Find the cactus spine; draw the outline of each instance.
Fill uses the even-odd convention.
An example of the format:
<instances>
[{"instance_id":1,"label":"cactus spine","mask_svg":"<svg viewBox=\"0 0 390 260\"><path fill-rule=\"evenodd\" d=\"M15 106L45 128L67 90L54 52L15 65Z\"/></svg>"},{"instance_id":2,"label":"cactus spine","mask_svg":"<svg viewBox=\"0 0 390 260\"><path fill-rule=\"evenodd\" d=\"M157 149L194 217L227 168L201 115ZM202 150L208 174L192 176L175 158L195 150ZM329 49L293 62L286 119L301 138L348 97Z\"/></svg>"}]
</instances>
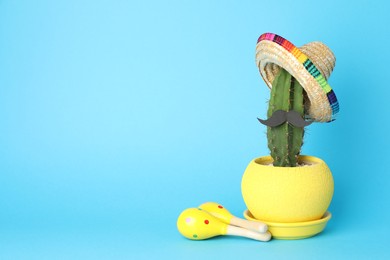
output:
<instances>
[{"instance_id":1,"label":"cactus spine","mask_svg":"<svg viewBox=\"0 0 390 260\"><path fill-rule=\"evenodd\" d=\"M267 130L268 146L271 152L271 155L274 161L273 166L290 167L295 167L298 163L298 159L303 141L304 129L290 125L287 121L283 124L276 127L268 127ZM282 68L276 76L272 84L271 97L269 102L269 106L267 114L269 118L275 111L280 110L288 111L293 110L301 114L302 118L304 115L304 95L302 86L285 70Z\"/></svg>"}]
</instances>

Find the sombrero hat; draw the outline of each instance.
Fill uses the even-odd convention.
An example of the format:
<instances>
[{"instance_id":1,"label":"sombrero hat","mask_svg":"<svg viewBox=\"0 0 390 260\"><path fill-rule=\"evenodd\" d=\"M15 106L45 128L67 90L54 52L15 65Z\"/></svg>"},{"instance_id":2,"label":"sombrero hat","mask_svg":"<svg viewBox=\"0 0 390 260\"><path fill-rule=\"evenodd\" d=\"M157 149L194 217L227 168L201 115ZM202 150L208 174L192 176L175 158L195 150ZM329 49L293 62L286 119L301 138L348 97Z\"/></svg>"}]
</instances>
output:
<instances>
[{"instance_id":1,"label":"sombrero hat","mask_svg":"<svg viewBox=\"0 0 390 260\"><path fill-rule=\"evenodd\" d=\"M306 92L309 102L306 102L308 118L318 122L326 122L333 121L339 110L339 105L335 93L329 85L327 81L335 65L335 57L332 51L324 44L320 42L311 42L299 48L295 47L291 42L278 35L270 33L265 33L259 37L256 48L256 63L259 69L261 75L268 87L272 89L272 82L279 71L281 67L290 73L302 86Z\"/></svg>"}]
</instances>

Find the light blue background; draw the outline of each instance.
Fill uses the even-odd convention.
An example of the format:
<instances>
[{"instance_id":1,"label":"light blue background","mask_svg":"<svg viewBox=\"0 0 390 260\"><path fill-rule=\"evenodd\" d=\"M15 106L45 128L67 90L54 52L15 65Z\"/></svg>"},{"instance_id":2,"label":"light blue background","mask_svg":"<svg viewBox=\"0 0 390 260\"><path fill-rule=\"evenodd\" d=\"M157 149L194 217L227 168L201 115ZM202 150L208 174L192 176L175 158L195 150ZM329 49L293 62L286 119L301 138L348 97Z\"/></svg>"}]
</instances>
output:
<instances>
[{"instance_id":1,"label":"light blue background","mask_svg":"<svg viewBox=\"0 0 390 260\"><path fill-rule=\"evenodd\" d=\"M306 259L383 259L389 256L390 183L389 164L390 131L389 122L390 88L388 76L389 52L389 4L385 1L188 1L0 1L0 258L5 259L179 259L201 258ZM260 76L254 62L254 51L257 37L264 32L276 32L299 46L320 39L336 53L337 64L329 82L337 94L341 107L338 120L329 124L314 124L308 127L303 153L318 156L328 163L335 178L335 194L330 208L333 217L323 234L306 240L260 242L232 237L222 237L206 241L194 242L182 238L176 229L176 218L184 208L197 206L206 201L218 201L239 217L245 208L241 195L240 182L246 166L252 158L268 154L264 127L258 123L256 117L265 117L269 92Z\"/></svg>"}]
</instances>

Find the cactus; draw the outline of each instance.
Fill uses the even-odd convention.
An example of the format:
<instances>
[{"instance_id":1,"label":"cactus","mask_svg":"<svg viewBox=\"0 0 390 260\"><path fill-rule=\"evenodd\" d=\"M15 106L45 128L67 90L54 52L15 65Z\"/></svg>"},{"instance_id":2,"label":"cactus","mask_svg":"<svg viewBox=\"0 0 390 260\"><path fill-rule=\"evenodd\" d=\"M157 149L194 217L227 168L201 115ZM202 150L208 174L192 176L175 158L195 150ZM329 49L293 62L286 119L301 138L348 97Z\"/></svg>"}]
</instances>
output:
<instances>
[{"instance_id":1,"label":"cactus","mask_svg":"<svg viewBox=\"0 0 390 260\"><path fill-rule=\"evenodd\" d=\"M299 127L295 127L286 122L276 127L268 127L267 130L268 146L271 152L271 155L274 161L273 166L290 167L294 167L298 165L298 159L303 141L304 129ZM272 84L271 97L269 102L269 106L267 114L269 118L275 111L280 110L288 111L293 110L304 116L304 90L297 80L295 80L286 70L282 69L276 76Z\"/></svg>"}]
</instances>

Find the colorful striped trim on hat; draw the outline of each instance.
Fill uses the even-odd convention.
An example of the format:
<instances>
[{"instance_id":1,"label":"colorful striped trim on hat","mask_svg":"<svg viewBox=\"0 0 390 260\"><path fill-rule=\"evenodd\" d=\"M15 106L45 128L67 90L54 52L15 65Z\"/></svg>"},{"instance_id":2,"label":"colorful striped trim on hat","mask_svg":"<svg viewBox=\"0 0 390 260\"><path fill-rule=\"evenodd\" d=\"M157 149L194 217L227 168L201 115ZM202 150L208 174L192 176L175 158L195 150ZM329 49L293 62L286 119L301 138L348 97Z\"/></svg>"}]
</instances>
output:
<instances>
[{"instance_id":1,"label":"colorful striped trim on hat","mask_svg":"<svg viewBox=\"0 0 390 260\"><path fill-rule=\"evenodd\" d=\"M332 122L335 118L335 116L339 111L339 106L337 98L334 92L330 86L327 82L325 78L316 67L309 58L296 47L289 41L278 35L271 33L263 33L258 39L257 43L264 40L271 41L276 43L281 46L292 54L306 69L314 78L318 83L326 94L332 111Z\"/></svg>"}]
</instances>

